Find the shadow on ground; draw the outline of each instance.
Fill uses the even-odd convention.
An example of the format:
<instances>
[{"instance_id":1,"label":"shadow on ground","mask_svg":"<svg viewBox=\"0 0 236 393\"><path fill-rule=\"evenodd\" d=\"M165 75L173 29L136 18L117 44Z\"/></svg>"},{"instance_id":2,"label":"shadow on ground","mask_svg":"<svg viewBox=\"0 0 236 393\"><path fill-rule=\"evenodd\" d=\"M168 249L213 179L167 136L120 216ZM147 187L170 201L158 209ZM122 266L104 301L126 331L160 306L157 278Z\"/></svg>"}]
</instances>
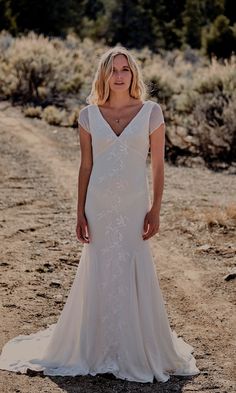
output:
<instances>
[{"instance_id":1,"label":"shadow on ground","mask_svg":"<svg viewBox=\"0 0 236 393\"><path fill-rule=\"evenodd\" d=\"M33 378L35 376L40 376L43 378L48 378L64 392L71 393L118 393L147 393L151 392L166 393L181 393L184 386L188 383L192 382L196 376L171 376L167 382L159 382L154 378L153 383L141 383L118 379L111 373L98 374L95 376L88 375L84 376L78 376L72 377L68 376L46 376L41 372L37 372L28 370L27 375Z\"/></svg>"}]
</instances>

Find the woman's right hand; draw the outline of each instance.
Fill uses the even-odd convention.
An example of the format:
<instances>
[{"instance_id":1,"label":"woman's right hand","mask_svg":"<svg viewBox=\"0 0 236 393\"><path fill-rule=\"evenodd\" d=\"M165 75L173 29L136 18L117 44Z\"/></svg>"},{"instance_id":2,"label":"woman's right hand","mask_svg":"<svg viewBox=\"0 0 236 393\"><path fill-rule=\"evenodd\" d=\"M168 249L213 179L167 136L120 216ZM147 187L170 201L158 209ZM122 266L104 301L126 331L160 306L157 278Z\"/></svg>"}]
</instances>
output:
<instances>
[{"instance_id":1,"label":"woman's right hand","mask_svg":"<svg viewBox=\"0 0 236 393\"><path fill-rule=\"evenodd\" d=\"M78 214L77 219L76 232L77 238L80 242L85 243L89 243L90 241L90 235L87 220L84 214L80 213L82 214Z\"/></svg>"}]
</instances>

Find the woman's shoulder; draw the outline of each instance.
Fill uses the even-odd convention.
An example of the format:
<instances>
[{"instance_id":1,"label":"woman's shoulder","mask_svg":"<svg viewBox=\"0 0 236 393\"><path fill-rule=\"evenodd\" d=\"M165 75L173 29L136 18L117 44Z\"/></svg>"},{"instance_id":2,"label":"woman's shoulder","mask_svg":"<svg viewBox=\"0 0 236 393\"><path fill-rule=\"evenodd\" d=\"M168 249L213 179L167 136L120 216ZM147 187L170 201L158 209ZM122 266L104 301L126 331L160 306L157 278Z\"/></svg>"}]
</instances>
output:
<instances>
[{"instance_id":1,"label":"woman's shoulder","mask_svg":"<svg viewBox=\"0 0 236 393\"><path fill-rule=\"evenodd\" d=\"M161 109L161 106L158 102L150 100L145 101L148 102L149 102L152 107L153 110L154 108L157 109Z\"/></svg>"},{"instance_id":2,"label":"woman's shoulder","mask_svg":"<svg viewBox=\"0 0 236 393\"><path fill-rule=\"evenodd\" d=\"M91 104L88 104L79 110L78 122L83 128L89 132L90 128L89 119L89 108L93 107L95 105Z\"/></svg>"},{"instance_id":3,"label":"woman's shoulder","mask_svg":"<svg viewBox=\"0 0 236 393\"><path fill-rule=\"evenodd\" d=\"M163 123L165 123L165 121L162 109L160 104L156 102L152 101L152 107L150 115L149 124L149 132L151 135L153 131L158 128Z\"/></svg>"},{"instance_id":4,"label":"woman's shoulder","mask_svg":"<svg viewBox=\"0 0 236 393\"><path fill-rule=\"evenodd\" d=\"M149 100L151 104L151 116L163 116L163 112L162 107L158 102L155 102L151 100Z\"/></svg>"},{"instance_id":5,"label":"woman's shoulder","mask_svg":"<svg viewBox=\"0 0 236 393\"><path fill-rule=\"evenodd\" d=\"M93 104L90 104L86 105L79 110L79 111L82 115L82 112L84 114L88 112L89 108L93 107L95 105Z\"/></svg>"},{"instance_id":6,"label":"woman's shoulder","mask_svg":"<svg viewBox=\"0 0 236 393\"><path fill-rule=\"evenodd\" d=\"M89 121L89 112L90 108L94 107L94 104L89 104L83 107L79 110L79 117L78 115L79 122L81 122L85 124L87 123L88 125Z\"/></svg>"}]
</instances>

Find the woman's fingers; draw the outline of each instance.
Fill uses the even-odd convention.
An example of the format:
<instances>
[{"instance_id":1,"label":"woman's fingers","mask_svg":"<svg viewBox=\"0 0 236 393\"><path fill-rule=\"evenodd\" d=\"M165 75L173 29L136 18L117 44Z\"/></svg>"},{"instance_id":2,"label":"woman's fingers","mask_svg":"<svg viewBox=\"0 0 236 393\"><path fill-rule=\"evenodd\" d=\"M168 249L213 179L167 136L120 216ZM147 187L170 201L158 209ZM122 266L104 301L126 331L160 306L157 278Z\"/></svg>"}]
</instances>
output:
<instances>
[{"instance_id":1,"label":"woman's fingers","mask_svg":"<svg viewBox=\"0 0 236 393\"><path fill-rule=\"evenodd\" d=\"M143 235L143 240L147 240L156 234L158 231L154 231L150 232L144 236Z\"/></svg>"},{"instance_id":2,"label":"woman's fingers","mask_svg":"<svg viewBox=\"0 0 236 393\"><path fill-rule=\"evenodd\" d=\"M89 240L90 238L90 230L88 224L86 224L87 236Z\"/></svg>"},{"instance_id":3,"label":"woman's fingers","mask_svg":"<svg viewBox=\"0 0 236 393\"><path fill-rule=\"evenodd\" d=\"M143 238L143 240L146 240L158 233L160 224L160 220L158 216L151 211L149 211L146 215L144 221L144 233L142 234Z\"/></svg>"},{"instance_id":4,"label":"woman's fingers","mask_svg":"<svg viewBox=\"0 0 236 393\"><path fill-rule=\"evenodd\" d=\"M156 229L153 230L146 235L145 234L144 240L146 240L150 238L159 232L157 231L159 230L154 230Z\"/></svg>"},{"instance_id":5,"label":"woman's fingers","mask_svg":"<svg viewBox=\"0 0 236 393\"><path fill-rule=\"evenodd\" d=\"M149 224L149 226L148 230L143 236L143 240L146 240L150 238L155 235L158 231L158 227L154 224Z\"/></svg>"},{"instance_id":6,"label":"woman's fingers","mask_svg":"<svg viewBox=\"0 0 236 393\"><path fill-rule=\"evenodd\" d=\"M82 226L81 224L81 230L82 236L85 241L86 237L86 227L84 223Z\"/></svg>"},{"instance_id":7,"label":"woman's fingers","mask_svg":"<svg viewBox=\"0 0 236 393\"><path fill-rule=\"evenodd\" d=\"M148 230L148 218L146 214L144 221L144 223L143 230L145 234Z\"/></svg>"},{"instance_id":8,"label":"woman's fingers","mask_svg":"<svg viewBox=\"0 0 236 393\"><path fill-rule=\"evenodd\" d=\"M77 225L76 231L77 237L78 240L83 243L89 243L89 238L86 233L86 225L82 224L78 225Z\"/></svg>"},{"instance_id":9,"label":"woman's fingers","mask_svg":"<svg viewBox=\"0 0 236 393\"><path fill-rule=\"evenodd\" d=\"M81 229L82 228L78 225L77 224L76 231L77 238L79 241L83 241Z\"/></svg>"},{"instance_id":10,"label":"woman's fingers","mask_svg":"<svg viewBox=\"0 0 236 393\"><path fill-rule=\"evenodd\" d=\"M147 240L150 236L150 235L153 231L153 228L149 225L148 231L143 235L143 240Z\"/></svg>"}]
</instances>

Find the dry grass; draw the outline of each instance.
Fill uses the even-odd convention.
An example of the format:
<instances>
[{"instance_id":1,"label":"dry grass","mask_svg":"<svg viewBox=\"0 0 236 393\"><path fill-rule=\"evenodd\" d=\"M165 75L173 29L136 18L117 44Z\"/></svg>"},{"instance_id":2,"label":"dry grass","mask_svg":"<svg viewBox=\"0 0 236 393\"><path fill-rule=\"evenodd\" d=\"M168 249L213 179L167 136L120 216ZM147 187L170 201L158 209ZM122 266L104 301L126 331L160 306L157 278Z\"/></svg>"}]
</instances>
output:
<instances>
[{"instance_id":1,"label":"dry grass","mask_svg":"<svg viewBox=\"0 0 236 393\"><path fill-rule=\"evenodd\" d=\"M218 228L222 228L226 230L232 230L236 228L236 203L231 203L230 205L222 207L220 206L215 206L208 208L204 208L200 211L195 209L186 209L181 212L183 219L188 221L188 223L197 224L200 230L217 230Z\"/></svg>"},{"instance_id":2,"label":"dry grass","mask_svg":"<svg viewBox=\"0 0 236 393\"><path fill-rule=\"evenodd\" d=\"M193 245L193 253L210 254L219 256L220 255L227 259L229 264L235 259L236 252L235 243L236 219L236 203L232 203L226 206L216 206L200 208L186 208L179 211L172 219L172 228L177 231L180 235L184 235ZM224 238L224 242L222 242L222 237Z\"/></svg>"}]
</instances>

